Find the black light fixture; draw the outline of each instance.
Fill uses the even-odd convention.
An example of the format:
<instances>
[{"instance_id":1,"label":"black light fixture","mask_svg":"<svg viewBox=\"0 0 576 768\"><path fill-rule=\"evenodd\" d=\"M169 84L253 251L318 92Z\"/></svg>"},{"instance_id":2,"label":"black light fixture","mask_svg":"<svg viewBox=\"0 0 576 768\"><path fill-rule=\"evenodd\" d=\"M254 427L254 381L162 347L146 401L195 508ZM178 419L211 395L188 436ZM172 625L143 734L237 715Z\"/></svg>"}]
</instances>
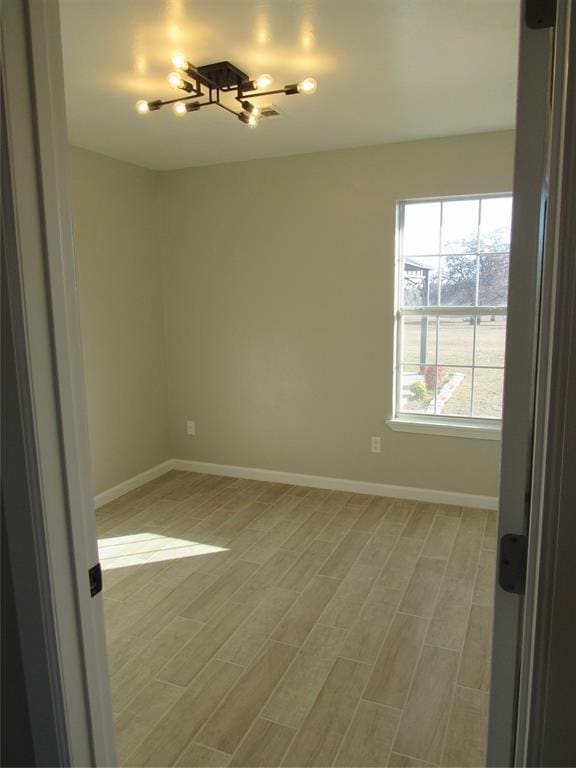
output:
<instances>
[{"instance_id":1,"label":"black light fixture","mask_svg":"<svg viewBox=\"0 0 576 768\"><path fill-rule=\"evenodd\" d=\"M173 110L176 114L180 116L194 111L198 111L201 105L197 102L191 101L187 103L181 100L175 102L173 106Z\"/></svg>"},{"instance_id":2,"label":"black light fixture","mask_svg":"<svg viewBox=\"0 0 576 768\"><path fill-rule=\"evenodd\" d=\"M260 107L257 106L246 100L243 100L241 104L245 112L257 118L260 117L262 111Z\"/></svg>"},{"instance_id":3,"label":"black light fixture","mask_svg":"<svg viewBox=\"0 0 576 768\"><path fill-rule=\"evenodd\" d=\"M272 77L265 73L254 80L228 61L198 67L194 67L182 54L176 54L171 61L178 71L170 73L168 81L172 87L183 91L188 95L169 100L158 99L153 101L138 100L135 107L140 114L158 110L167 105L173 105L173 111L180 116L196 111L202 107L214 104L237 116L241 122L251 127L256 127L263 114L262 109L250 101L256 98L278 94L292 95L296 94L311 95L317 90L317 84L314 78L309 77L301 81L276 90L266 90L272 83ZM240 104L243 110L237 111L221 103L221 93L236 92L235 98ZM207 100L197 101L205 96Z\"/></svg>"},{"instance_id":4,"label":"black light fixture","mask_svg":"<svg viewBox=\"0 0 576 768\"><path fill-rule=\"evenodd\" d=\"M258 123L258 118L245 112L238 112L238 118L241 122L250 127L257 127Z\"/></svg>"}]
</instances>

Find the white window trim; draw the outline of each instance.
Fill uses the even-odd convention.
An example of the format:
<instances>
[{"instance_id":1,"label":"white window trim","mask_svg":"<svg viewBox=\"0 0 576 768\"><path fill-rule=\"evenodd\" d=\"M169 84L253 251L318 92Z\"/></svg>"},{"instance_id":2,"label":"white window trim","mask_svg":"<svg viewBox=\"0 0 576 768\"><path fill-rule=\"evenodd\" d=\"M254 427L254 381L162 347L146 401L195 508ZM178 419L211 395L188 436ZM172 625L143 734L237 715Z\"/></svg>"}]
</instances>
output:
<instances>
[{"instance_id":1,"label":"white window trim","mask_svg":"<svg viewBox=\"0 0 576 768\"><path fill-rule=\"evenodd\" d=\"M394 417L386 421L387 426L394 431L421 434L427 434L441 436L448 436L498 441L501 440L501 420L490 421L451 419L447 417L437 417L427 420L421 414L417 417L404 414L398 414Z\"/></svg>"},{"instance_id":2,"label":"white window trim","mask_svg":"<svg viewBox=\"0 0 576 768\"><path fill-rule=\"evenodd\" d=\"M462 314L462 309L473 310L475 315L508 315L508 307L499 306L495 307L482 306L472 307L420 307L410 308L401 306L402 284L403 276L401 268L403 259L401 248L401 238L397 236L395 248L395 302L394 325L394 359L393 416L385 422L390 429L402 432L500 441L501 437L502 419L481 419L470 416L455 417L398 412L398 395L399 379L398 375L399 333L399 325L403 316L408 315L431 314L443 315L452 314ZM402 231L403 206L408 202L442 201L447 202L452 200L498 198L512 196L510 192L431 198L397 200L396 214L397 220L396 225L397 235Z\"/></svg>"}]
</instances>

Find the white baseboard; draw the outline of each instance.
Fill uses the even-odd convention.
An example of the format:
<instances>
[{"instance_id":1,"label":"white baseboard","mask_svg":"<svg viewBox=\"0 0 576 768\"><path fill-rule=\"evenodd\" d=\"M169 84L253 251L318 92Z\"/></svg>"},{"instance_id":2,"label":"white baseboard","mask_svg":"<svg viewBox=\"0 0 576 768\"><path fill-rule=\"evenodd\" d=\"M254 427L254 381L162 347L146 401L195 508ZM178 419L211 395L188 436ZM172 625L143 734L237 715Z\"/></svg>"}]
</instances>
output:
<instances>
[{"instance_id":1,"label":"white baseboard","mask_svg":"<svg viewBox=\"0 0 576 768\"><path fill-rule=\"evenodd\" d=\"M281 471L247 467L243 467L179 459L171 459L153 467L95 496L94 503L96 509L110 502L171 470L187 471L215 475L257 480L332 490L337 490L418 501L496 510L498 506L498 499L494 497L449 491L390 485L371 482L293 473Z\"/></svg>"},{"instance_id":2,"label":"white baseboard","mask_svg":"<svg viewBox=\"0 0 576 768\"><path fill-rule=\"evenodd\" d=\"M344 491L419 501L494 510L498 509L498 499L494 497L447 491L381 484L377 483L293 473L281 471L225 465L205 462L176 459L172 461L172 469L241 478L305 486L324 489Z\"/></svg>"},{"instance_id":3,"label":"white baseboard","mask_svg":"<svg viewBox=\"0 0 576 768\"><path fill-rule=\"evenodd\" d=\"M99 494L94 497L94 505L96 509L143 485L148 482L157 478L171 470L174 469L174 460L170 459L147 470Z\"/></svg>"}]
</instances>

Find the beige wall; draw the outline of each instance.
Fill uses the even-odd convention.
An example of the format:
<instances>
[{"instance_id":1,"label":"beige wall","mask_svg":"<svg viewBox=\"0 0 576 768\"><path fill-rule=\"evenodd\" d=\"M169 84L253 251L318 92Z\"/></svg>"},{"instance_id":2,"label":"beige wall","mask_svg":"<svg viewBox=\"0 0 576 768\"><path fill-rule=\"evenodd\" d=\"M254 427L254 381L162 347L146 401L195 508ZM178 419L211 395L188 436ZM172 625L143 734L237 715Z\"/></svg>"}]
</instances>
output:
<instances>
[{"instance_id":1,"label":"beige wall","mask_svg":"<svg viewBox=\"0 0 576 768\"><path fill-rule=\"evenodd\" d=\"M93 473L94 493L100 493L169 458L170 454L167 426L166 377L162 300L160 287L162 278L158 234L158 177L156 173L73 147L70 154L71 187L79 285L81 324Z\"/></svg>"},{"instance_id":2,"label":"beige wall","mask_svg":"<svg viewBox=\"0 0 576 768\"><path fill-rule=\"evenodd\" d=\"M392 409L394 262L394 221L396 201L404 198L509 191L512 185L513 132L503 132L406 143L157 173L72 147L71 172L84 358L95 493L99 493L171 457L485 495L497 494L499 442L390 432L385 423ZM370 454L370 436L382 435L382 454ZM196 420L197 437L185 435L185 419Z\"/></svg>"},{"instance_id":3,"label":"beige wall","mask_svg":"<svg viewBox=\"0 0 576 768\"><path fill-rule=\"evenodd\" d=\"M162 231L170 439L173 457L418 487L492 495L497 495L499 442L391 432L386 425L392 406L395 203L404 198L510 191L512 186L513 132L503 132L346 150L161 173ZM382 435L382 454L370 454L369 441L371 435ZM185 419L196 419L197 437L185 436Z\"/></svg>"}]
</instances>

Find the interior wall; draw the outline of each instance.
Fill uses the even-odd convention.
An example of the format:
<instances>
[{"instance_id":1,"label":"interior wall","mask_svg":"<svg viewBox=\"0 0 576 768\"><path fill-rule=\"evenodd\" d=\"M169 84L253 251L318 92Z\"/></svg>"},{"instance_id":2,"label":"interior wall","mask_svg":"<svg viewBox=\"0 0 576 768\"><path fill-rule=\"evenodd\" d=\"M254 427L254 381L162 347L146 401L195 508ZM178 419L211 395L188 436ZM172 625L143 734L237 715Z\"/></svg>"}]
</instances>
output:
<instances>
[{"instance_id":1,"label":"interior wall","mask_svg":"<svg viewBox=\"0 0 576 768\"><path fill-rule=\"evenodd\" d=\"M395 208L398 199L512 191L514 132L498 132L187 169L160 174L163 260L170 440L173 457L432 489L497 496L500 442L393 432L385 425L392 412ZM370 454L370 436L382 436L382 454ZM188 418L196 420L196 437L186 436L185 423Z\"/></svg>"},{"instance_id":2,"label":"interior wall","mask_svg":"<svg viewBox=\"0 0 576 768\"><path fill-rule=\"evenodd\" d=\"M94 490L98 494L170 458L166 393L166 368L162 295L162 269L158 225L158 175L152 171L77 148L70 148L71 190L78 276L82 338Z\"/></svg>"}]
</instances>

